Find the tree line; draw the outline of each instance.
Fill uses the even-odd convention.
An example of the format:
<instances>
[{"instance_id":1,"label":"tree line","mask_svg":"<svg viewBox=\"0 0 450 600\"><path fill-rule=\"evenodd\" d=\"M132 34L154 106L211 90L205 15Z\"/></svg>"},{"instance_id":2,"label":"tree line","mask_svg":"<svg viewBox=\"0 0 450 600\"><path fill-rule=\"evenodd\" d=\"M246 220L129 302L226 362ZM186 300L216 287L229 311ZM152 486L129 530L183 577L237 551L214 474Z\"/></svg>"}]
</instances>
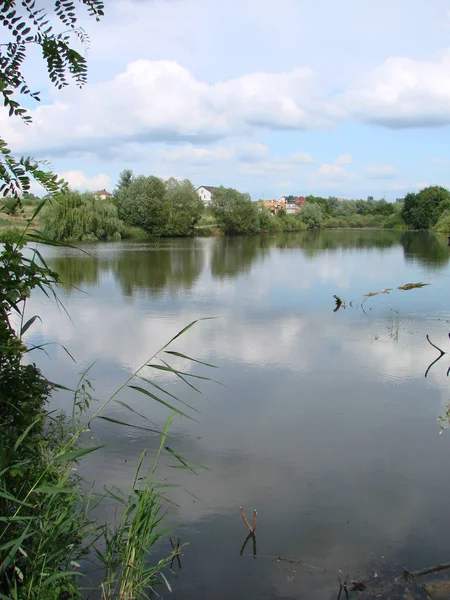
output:
<instances>
[{"instance_id":1,"label":"tree line","mask_svg":"<svg viewBox=\"0 0 450 600\"><path fill-rule=\"evenodd\" d=\"M303 207L295 214L287 214L282 207L275 216L251 199L250 195L232 188L218 187L214 189L210 203L206 208L189 179L179 180L172 178L165 180L155 176L134 175L128 168L121 173L111 200L101 199L90 193L67 190L47 206L43 213L44 231L49 237L56 240L114 240L131 237L208 235L217 232L227 235L237 235L273 232L290 232L328 228L382 227L389 229L433 229L450 234L450 192L441 186L430 186L417 193L410 193L395 203L370 197L366 199L344 200L333 197L307 196Z\"/></svg>"}]
</instances>

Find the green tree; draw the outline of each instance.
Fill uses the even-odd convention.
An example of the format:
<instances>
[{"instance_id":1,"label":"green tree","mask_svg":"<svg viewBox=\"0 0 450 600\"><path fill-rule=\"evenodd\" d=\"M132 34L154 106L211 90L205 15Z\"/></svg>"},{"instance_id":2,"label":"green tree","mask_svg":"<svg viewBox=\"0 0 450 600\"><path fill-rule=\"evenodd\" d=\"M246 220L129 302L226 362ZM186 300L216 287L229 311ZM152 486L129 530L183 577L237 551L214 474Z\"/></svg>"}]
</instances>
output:
<instances>
[{"instance_id":1,"label":"green tree","mask_svg":"<svg viewBox=\"0 0 450 600\"><path fill-rule=\"evenodd\" d=\"M166 235L182 236L193 235L195 226L199 220L204 210L204 205L192 183L187 179L180 181L174 178L170 178L165 183L165 198L168 205L168 220L166 230Z\"/></svg>"},{"instance_id":2,"label":"green tree","mask_svg":"<svg viewBox=\"0 0 450 600\"><path fill-rule=\"evenodd\" d=\"M119 190L128 187L133 180L134 177L133 172L131 169L125 169L120 173L117 188Z\"/></svg>"},{"instance_id":3,"label":"green tree","mask_svg":"<svg viewBox=\"0 0 450 600\"><path fill-rule=\"evenodd\" d=\"M450 193L447 189L440 186L429 186L416 194L412 193L407 194L405 198L402 212L402 216L407 224L414 229L428 229L436 224L440 216L447 206L450 199ZM444 207L440 210L441 205Z\"/></svg>"},{"instance_id":4,"label":"green tree","mask_svg":"<svg viewBox=\"0 0 450 600\"><path fill-rule=\"evenodd\" d=\"M210 207L215 218L221 230L227 235L242 234L254 234L260 231L258 209L256 204L252 202L249 194L241 193L234 189L221 186L213 191Z\"/></svg>"},{"instance_id":5,"label":"green tree","mask_svg":"<svg viewBox=\"0 0 450 600\"><path fill-rule=\"evenodd\" d=\"M74 191L68 191L59 195L48 204L43 213L45 228L45 235L54 240L113 240L120 239L124 224L118 218L116 206L111 202L97 198L93 194Z\"/></svg>"},{"instance_id":6,"label":"green tree","mask_svg":"<svg viewBox=\"0 0 450 600\"><path fill-rule=\"evenodd\" d=\"M319 205L315 203L309 203L304 205L300 214L300 218L306 225L309 230L314 229L320 229L323 223L323 213Z\"/></svg>"},{"instance_id":7,"label":"green tree","mask_svg":"<svg viewBox=\"0 0 450 600\"><path fill-rule=\"evenodd\" d=\"M115 195L119 217L128 225L140 227L152 235L159 236L166 234L169 215L169 205L165 197L166 189L163 180L155 176L144 176L142 175L135 178L126 186L118 190Z\"/></svg>"}]
</instances>

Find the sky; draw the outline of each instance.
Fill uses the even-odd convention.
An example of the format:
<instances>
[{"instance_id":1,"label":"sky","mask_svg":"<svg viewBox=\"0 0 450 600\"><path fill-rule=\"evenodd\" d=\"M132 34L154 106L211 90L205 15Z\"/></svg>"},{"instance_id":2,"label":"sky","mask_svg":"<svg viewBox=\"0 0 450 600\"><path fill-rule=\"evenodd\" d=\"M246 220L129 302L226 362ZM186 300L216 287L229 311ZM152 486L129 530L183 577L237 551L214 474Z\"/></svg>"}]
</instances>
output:
<instances>
[{"instance_id":1,"label":"sky","mask_svg":"<svg viewBox=\"0 0 450 600\"><path fill-rule=\"evenodd\" d=\"M31 53L25 70L32 88L41 90L42 103L29 105L34 124L27 126L0 109L0 131L14 152L45 160L76 189L113 191L120 172L126 168L138 174L191 179L194 185L222 185L250 193L254 200L278 198L284 194L337 196L344 198L384 197L391 201L431 184L450 187L450 9L446 0L370 0L226 0L106 0L105 16L99 24L86 16L80 6L81 25L91 37L88 52L89 82L81 91L73 85L61 91L52 88L39 55Z\"/></svg>"}]
</instances>

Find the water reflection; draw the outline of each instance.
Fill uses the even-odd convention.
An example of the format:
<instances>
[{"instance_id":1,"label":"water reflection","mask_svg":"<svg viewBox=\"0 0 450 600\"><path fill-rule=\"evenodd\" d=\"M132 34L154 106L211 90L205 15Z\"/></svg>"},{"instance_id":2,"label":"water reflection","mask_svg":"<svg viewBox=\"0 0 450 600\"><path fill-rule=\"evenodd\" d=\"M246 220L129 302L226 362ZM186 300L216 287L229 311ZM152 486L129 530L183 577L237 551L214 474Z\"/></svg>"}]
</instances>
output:
<instances>
[{"instance_id":1,"label":"water reflection","mask_svg":"<svg viewBox=\"0 0 450 600\"><path fill-rule=\"evenodd\" d=\"M450 253L450 249L447 244L445 236L439 236L430 232L422 231L420 232L403 232L401 238L401 243L403 247L406 261L416 261L431 269L437 269L445 267L449 261Z\"/></svg>"},{"instance_id":2,"label":"water reflection","mask_svg":"<svg viewBox=\"0 0 450 600\"><path fill-rule=\"evenodd\" d=\"M180 248L158 249L154 250L142 249L121 253L110 263L110 267L125 296L132 296L138 291L145 291L151 294L159 294L165 291L171 293L180 290L189 290L194 285L202 270L204 262L204 255L201 248L193 245Z\"/></svg>"},{"instance_id":3,"label":"water reflection","mask_svg":"<svg viewBox=\"0 0 450 600\"><path fill-rule=\"evenodd\" d=\"M449 270L435 271L435 250L426 261L427 245L420 240L421 261L406 258L404 233L380 231L341 231L247 238L168 241L160 247L126 244L100 245L90 250L97 257L86 278L91 295L71 294L66 303L74 324L45 304L29 307L44 318L36 327L41 341L58 341L82 361L75 367L63 353L41 366L51 379L67 382L66 373L78 371L96 359L96 388L102 398L109 385L116 387L182 327L196 318L219 315L219 319L200 323L176 342L175 350L220 367L216 377L228 387L207 385L202 396L191 390L183 392L177 380L163 380L173 393L200 410L201 424L176 420L169 445L191 460L209 467L196 477L161 463L160 479L181 486L170 490L171 516L178 526L173 538L191 542L182 557L183 576L174 582L176 597L185 600L243 598L336 599L339 590L338 575L364 578L375 573L400 575L404 566L413 570L448 560L450 545L447 534L450 475L447 435L438 436L437 418L448 402L448 382L440 360L424 379L424 370L437 356L425 335L446 351ZM97 485L128 487L143 446L151 453L159 441L139 431L129 432L105 422L96 424L91 433L103 442L114 442L85 467ZM333 314L334 293L349 301L373 290L397 286L410 281L425 281L431 284L421 289L380 294L364 303L368 313L349 306ZM159 424L166 418L166 410L125 389L120 398ZM239 552L248 533L238 507L258 511L257 550L250 538L241 556ZM83 260L67 268L65 273L82 288ZM50 250L50 261L73 261L73 252ZM111 407L109 416L118 420L130 419L119 405ZM204 375L201 365L185 363L183 370ZM275 557L285 557L303 564L280 561Z\"/></svg>"},{"instance_id":4,"label":"water reflection","mask_svg":"<svg viewBox=\"0 0 450 600\"><path fill-rule=\"evenodd\" d=\"M194 240L179 240L173 243L167 242L159 247L149 244L116 244L113 251L104 252L94 245L87 248L91 256L71 251L62 256L55 256L49 260L50 266L59 272L68 293L72 287L92 287L98 285L100 276L111 273L120 284L124 296L132 296L138 291L146 291L151 294L160 294L165 290L172 292L191 289L196 283L203 269L209 265L213 277L222 280L229 279L249 273L253 267L267 259L271 249L297 249L307 258L317 257L325 253L343 251L403 249L406 262L416 262L431 270L442 269L448 264L450 253L445 237L426 232L405 232L374 230L323 230L325 231L230 238L215 238L198 241Z\"/></svg>"}]
</instances>

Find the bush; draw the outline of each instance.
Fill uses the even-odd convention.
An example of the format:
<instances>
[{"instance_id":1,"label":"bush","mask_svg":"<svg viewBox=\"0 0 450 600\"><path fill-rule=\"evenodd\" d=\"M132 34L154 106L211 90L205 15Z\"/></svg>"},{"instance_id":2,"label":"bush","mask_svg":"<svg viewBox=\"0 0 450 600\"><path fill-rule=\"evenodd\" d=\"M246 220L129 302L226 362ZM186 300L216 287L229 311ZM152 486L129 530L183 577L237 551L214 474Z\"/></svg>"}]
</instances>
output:
<instances>
[{"instance_id":1,"label":"bush","mask_svg":"<svg viewBox=\"0 0 450 600\"><path fill-rule=\"evenodd\" d=\"M309 203L304 205L301 211L300 216L301 221L305 224L308 230L321 228L324 220L322 210L318 204L314 203Z\"/></svg>"},{"instance_id":2,"label":"bush","mask_svg":"<svg viewBox=\"0 0 450 600\"><path fill-rule=\"evenodd\" d=\"M45 226L44 231L47 236L54 240L67 240L90 241L119 239L123 230L123 223L119 220L116 207L109 201L100 199L91 194L69 191L53 199L46 208L43 214Z\"/></svg>"},{"instance_id":3,"label":"bush","mask_svg":"<svg viewBox=\"0 0 450 600\"><path fill-rule=\"evenodd\" d=\"M18 201L16 198L3 198L0 202L1 212L3 212L11 216L13 216L17 214L18 206L19 206Z\"/></svg>"},{"instance_id":4,"label":"bush","mask_svg":"<svg viewBox=\"0 0 450 600\"><path fill-rule=\"evenodd\" d=\"M149 235L146 231L141 228L127 225L124 225L122 233L122 239L148 239Z\"/></svg>"},{"instance_id":5,"label":"bush","mask_svg":"<svg viewBox=\"0 0 450 600\"><path fill-rule=\"evenodd\" d=\"M406 224L400 214L392 214L384 220L383 224L383 228L390 229L406 229Z\"/></svg>"},{"instance_id":6,"label":"bush","mask_svg":"<svg viewBox=\"0 0 450 600\"><path fill-rule=\"evenodd\" d=\"M435 227L436 231L441 233L450 234L450 215L448 214L444 216L438 221L438 222Z\"/></svg>"}]
</instances>

